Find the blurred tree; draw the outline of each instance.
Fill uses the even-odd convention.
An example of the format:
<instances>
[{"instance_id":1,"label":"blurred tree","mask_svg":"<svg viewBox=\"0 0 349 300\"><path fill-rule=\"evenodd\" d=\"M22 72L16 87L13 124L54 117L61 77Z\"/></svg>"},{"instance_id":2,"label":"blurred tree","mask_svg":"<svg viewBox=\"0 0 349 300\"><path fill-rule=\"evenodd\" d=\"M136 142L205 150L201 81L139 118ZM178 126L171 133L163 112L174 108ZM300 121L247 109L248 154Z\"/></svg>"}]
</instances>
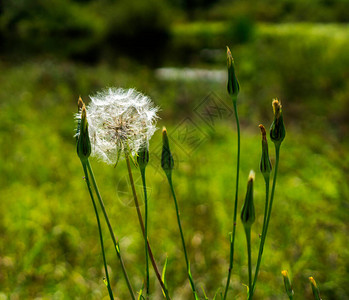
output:
<instances>
[{"instance_id":1,"label":"blurred tree","mask_svg":"<svg viewBox=\"0 0 349 300\"><path fill-rule=\"evenodd\" d=\"M9 0L4 3L3 10L0 21L1 31L4 38L4 46L1 50L8 53L37 54L52 53L65 56L69 56L77 54L83 55L96 41L98 33L101 29L98 23L94 22L95 18L86 8L78 5L68 0L54 0L50 1L40 0Z\"/></svg>"},{"instance_id":2,"label":"blurred tree","mask_svg":"<svg viewBox=\"0 0 349 300\"><path fill-rule=\"evenodd\" d=\"M155 65L159 63L168 40L172 17L168 6L163 0L150 0L146 1L140 0L121 0L110 6L108 10L104 12L107 24L106 43L109 49L112 54L121 54L131 56L143 62Z\"/></svg>"}]
</instances>

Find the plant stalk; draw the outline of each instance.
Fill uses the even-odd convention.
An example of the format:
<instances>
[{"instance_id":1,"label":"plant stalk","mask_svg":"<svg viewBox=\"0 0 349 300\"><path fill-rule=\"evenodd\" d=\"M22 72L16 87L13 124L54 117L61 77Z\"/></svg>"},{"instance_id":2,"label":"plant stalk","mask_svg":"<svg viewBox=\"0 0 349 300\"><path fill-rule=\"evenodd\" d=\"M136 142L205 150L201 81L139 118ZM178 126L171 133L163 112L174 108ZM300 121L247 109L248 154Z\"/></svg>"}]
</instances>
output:
<instances>
[{"instance_id":1,"label":"plant stalk","mask_svg":"<svg viewBox=\"0 0 349 300\"><path fill-rule=\"evenodd\" d=\"M238 114L237 109L237 99L233 99L234 112L235 116L236 123L237 129L237 161L236 178L236 182L235 199L234 206L233 227L233 232L230 241L230 260L229 264L228 275L223 299L226 300L228 289L229 289L231 273L233 268L234 248L236 229L237 210L238 196L239 179L240 159L240 127Z\"/></svg>"},{"instance_id":2,"label":"plant stalk","mask_svg":"<svg viewBox=\"0 0 349 300\"><path fill-rule=\"evenodd\" d=\"M89 192L93 205L96 217L98 228L100 241L102 253L103 261L106 277L109 296L111 300L114 300L113 292L112 292L109 275L106 260L104 246L102 232L99 215L98 212L96 204L94 198L92 190L89 179L88 171L87 170L86 163L82 161L81 160L85 176L85 179Z\"/></svg>"},{"instance_id":3,"label":"plant stalk","mask_svg":"<svg viewBox=\"0 0 349 300\"><path fill-rule=\"evenodd\" d=\"M129 156L125 153L125 158L127 166L129 177L130 182L137 213L138 218L143 235L144 237L145 235L145 229L143 221L136 192L131 168ZM170 300L169 296L168 291L163 282L154 257L149 243L149 240L147 240L148 253L154 270L157 278L165 295L166 299Z\"/></svg>"},{"instance_id":4,"label":"plant stalk","mask_svg":"<svg viewBox=\"0 0 349 300\"><path fill-rule=\"evenodd\" d=\"M259 270L263 253L264 248L264 244L266 232L266 224L268 209L269 193L270 177L268 176L269 177L265 177L265 183L266 193L265 206L263 224L262 229L261 240L260 244L259 251L255 273L252 288L252 290L250 290L250 299L252 299L253 294L255 285L258 278Z\"/></svg>"},{"instance_id":5,"label":"plant stalk","mask_svg":"<svg viewBox=\"0 0 349 300\"><path fill-rule=\"evenodd\" d=\"M275 165L273 181L271 194L270 199L266 221L264 231L264 233L262 233L262 239L260 245L260 251L263 252L263 250L266 238L269 225L274 197L276 182L277 178L279 161L280 145L275 144L275 154L276 158L275 161ZM258 273L256 271L254 280L251 292L248 300L252 300L253 295L255 288L257 280ZM258 259L261 260L261 259L262 258Z\"/></svg>"},{"instance_id":6,"label":"plant stalk","mask_svg":"<svg viewBox=\"0 0 349 300\"><path fill-rule=\"evenodd\" d=\"M248 263L248 268L249 282L248 280L249 293L250 293L252 286L252 271L251 254L251 228L245 228L246 239L247 243Z\"/></svg>"},{"instance_id":7,"label":"plant stalk","mask_svg":"<svg viewBox=\"0 0 349 300\"><path fill-rule=\"evenodd\" d=\"M145 248L146 266L146 290L147 300L149 297L149 267L148 242L147 244L148 238L148 202L146 185L145 172L145 168L141 168L143 169L140 169L141 173L143 188L144 192L145 206L145 234L144 238L145 244Z\"/></svg>"},{"instance_id":8,"label":"plant stalk","mask_svg":"<svg viewBox=\"0 0 349 300\"><path fill-rule=\"evenodd\" d=\"M94 187L98 199L106 222L113 242L116 253L120 263L125 280L127 284L127 286L131 295L132 300L136 300L129 278L127 274L126 270L120 251L119 242L115 236L111 225L102 199L96 182L95 179L89 160L88 159L86 165L90 174L92 183Z\"/></svg>"},{"instance_id":9,"label":"plant stalk","mask_svg":"<svg viewBox=\"0 0 349 300\"><path fill-rule=\"evenodd\" d=\"M177 218L177 221L180 233L182 244L184 254L186 263L187 271L188 276L192 291L193 291L194 299L198 300L197 292L196 291L194 282L192 276L191 277L190 265L186 248L183 232L180 219L180 214L178 206L178 204L173 186L172 180L171 173L167 173L166 175L167 175L168 182L170 186L171 192L174 200Z\"/></svg>"}]
</instances>

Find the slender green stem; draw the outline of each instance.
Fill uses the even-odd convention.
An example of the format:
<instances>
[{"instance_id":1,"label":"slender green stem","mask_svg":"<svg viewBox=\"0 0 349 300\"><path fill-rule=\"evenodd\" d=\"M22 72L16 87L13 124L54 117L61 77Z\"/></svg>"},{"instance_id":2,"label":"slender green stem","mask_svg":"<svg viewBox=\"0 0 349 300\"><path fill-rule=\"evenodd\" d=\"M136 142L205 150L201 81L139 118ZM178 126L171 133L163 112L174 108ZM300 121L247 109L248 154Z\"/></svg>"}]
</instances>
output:
<instances>
[{"instance_id":1,"label":"slender green stem","mask_svg":"<svg viewBox=\"0 0 349 300\"><path fill-rule=\"evenodd\" d=\"M133 178L131 166L129 156L125 153L125 158L127 166L129 177L130 182L134 200L137 212L138 218L142 232L143 236L145 236L145 229L142 217L136 192ZM165 295L166 299L170 300L170 299L167 288L162 280L161 275L159 271L153 254L150 245L149 240L147 240L148 253L154 270L157 278Z\"/></svg>"},{"instance_id":2,"label":"slender green stem","mask_svg":"<svg viewBox=\"0 0 349 300\"><path fill-rule=\"evenodd\" d=\"M98 212L94 198L92 190L89 179L88 171L87 170L86 163L82 161L82 164L85 176L85 179L89 192L93 205L97 221L98 228L100 241L104 266L106 275L107 285L108 290L110 299L114 300L113 292L112 291L109 276L106 260L104 246L102 232L99 215Z\"/></svg>"},{"instance_id":3,"label":"slender green stem","mask_svg":"<svg viewBox=\"0 0 349 300\"><path fill-rule=\"evenodd\" d=\"M237 212L238 196L239 178L240 160L240 129L239 118L238 116L236 99L233 99L235 117L237 129L237 159L236 180L235 198L234 207L233 227L233 231L230 242L230 260L229 264L228 275L223 299L226 300L228 289L229 289L231 273L233 268L234 248L235 241L236 227Z\"/></svg>"},{"instance_id":4,"label":"slender green stem","mask_svg":"<svg viewBox=\"0 0 349 300\"><path fill-rule=\"evenodd\" d=\"M260 266L264 248L265 234L266 236L265 230L266 232L266 224L268 209L269 193L270 177L268 176L269 177L265 177L265 181L266 195L265 204L264 217L262 229L261 240L260 244L259 251L256 268L252 287L252 290L250 290L250 299L252 299L253 294L255 285L257 280Z\"/></svg>"},{"instance_id":5,"label":"slender green stem","mask_svg":"<svg viewBox=\"0 0 349 300\"><path fill-rule=\"evenodd\" d=\"M272 210L272 208L274 197L275 190L277 177L278 171L279 159L280 147L280 143L279 145L275 144L275 154L276 156L274 174L272 188L270 199L265 227L264 229L264 233L262 233L262 238L260 246L260 248L263 251L264 246L266 239L268 229ZM249 299L250 300L252 300L253 294L254 293L257 280L257 274L258 276L257 272L255 275L254 282L251 293Z\"/></svg>"},{"instance_id":6,"label":"slender green stem","mask_svg":"<svg viewBox=\"0 0 349 300\"><path fill-rule=\"evenodd\" d=\"M177 201L174 190L171 175L171 173L168 173L167 176L168 180L171 190L175 205L176 212L178 225L180 233L183 249L185 257L186 264L189 281L193 292L194 298L194 299L198 299L197 293L196 291L194 282L192 278L190 269L190 265L186 248L183 232L180 219L180 214Z\"/></svg>"},{"instance_id":7,"label":"slender green stem","mask_svg":"<svg viewBox=\"0 0 349 300\"><path fill-rule=\"evenodd\" d=\"M106 222L113 242L115 250L121 266L123 274L127 284L127 286L131 295L132 300L135 300L135 298L133 290L128 276L126 270L120 251L119 243L115 235L111 225L102 199L96 182L93 173L89 160L86 161L87 168L90 174L92 183L94 187L98 199Z\"/></svg>"},{"instance_id":8,"label":"slender green stem","mask_svg":"<svg viewBox=\"0 0 349 300\"><path fill-rule=\"evenodd\" d=\"M140 168L142 180L144 193L145 205L145 234L144 239L145 243L145 247L146 267L146 290L147 300L149 297L149 267L148 248L148 242L147 244L148 236L148 205L147 192L146 185L145 172L145 168L142 168L141 170Z\"/></svg>"},{"instance_id":9,"label":"slender green stem","mask_svg":"<svg viewBox=\"0 0 349 300\"><path fill-rule=\"evenodd\" d=\"M249 292L251 291L252 285L252 271L251 254L251 228L245 228L246 239L247 243L248 263L248 267L249 283Z\"/></svg>"}]
</instances>

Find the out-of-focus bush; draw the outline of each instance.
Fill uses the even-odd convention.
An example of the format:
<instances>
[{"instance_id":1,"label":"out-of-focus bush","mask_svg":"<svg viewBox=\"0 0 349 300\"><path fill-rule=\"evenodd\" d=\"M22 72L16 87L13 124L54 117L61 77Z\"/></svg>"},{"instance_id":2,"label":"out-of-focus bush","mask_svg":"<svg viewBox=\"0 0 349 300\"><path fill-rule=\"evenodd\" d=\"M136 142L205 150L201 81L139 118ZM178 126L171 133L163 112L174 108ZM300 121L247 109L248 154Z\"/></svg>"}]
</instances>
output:
<instances>
[{"instance_id":1,"label":"out-of-focus bush","mask_svg":"<svg viewBox=\"0 0 349 300\"><path fill-rule=\"evenodd\" d=\"M164 48L168 40L171 23L172 15L168 6L165 1L159 0L151 0L147 1L139 0L123 0L117 2L109 7L103 14L106 21L106 34L105 41L112 53L104 52L104 55L111 55L120 54L130 56L142 62L153 64L157 64L163 54Z\"/></svg>"},{"instance_id":2,"label":"out-of-focus bush","mask_svg":"<svg viewBox=\"0 0 349 300\"><path fill-rule=\"evenodd\" d=\"M103 25L97 20L92 12L87 7L65 0L54 0L50 1L40 0L27 0L19 1L11 0L4 3L0 26L4 43L1 50L7 54L23 54L27 55L51 53L64 57L78 55L84 56L91 48L96 47L101 33L103 29Z\"/></svg>"},{"instance_id":3,"label":"out-of-focus bush","mask_svg":"<svg viewBox=\"0 0 349 300\"><path fill-rule=\"evenodd\" d=\"M116 54L121 54L151 61L157 61L162 50L167 41L171 18L170 11L166 2L159 0L144 1L140 0L123 0L115 2L104 1L40 0L24 0L20 1L10 0L3 4L2 13L0 10L0 38L3 46L0 51L6 54L25 56L41 54L50 54L92 62L102 58L112 60Z\"/></svg>"},{"instance_id":4,"label":"out-of-focus bush","mask_svg":"<svg viewBox=\"0 0 349 300\"><path fill-rule=\"evenodd\" d=\"M208 14L209 19L230 19L232 16L247 15L256 21L271 22L349 22L349 2L346 0L284 0L275 1L271 0L256 1L252 0L240 1L233 1L221 0Z\"/></svg>"}]
</instances>

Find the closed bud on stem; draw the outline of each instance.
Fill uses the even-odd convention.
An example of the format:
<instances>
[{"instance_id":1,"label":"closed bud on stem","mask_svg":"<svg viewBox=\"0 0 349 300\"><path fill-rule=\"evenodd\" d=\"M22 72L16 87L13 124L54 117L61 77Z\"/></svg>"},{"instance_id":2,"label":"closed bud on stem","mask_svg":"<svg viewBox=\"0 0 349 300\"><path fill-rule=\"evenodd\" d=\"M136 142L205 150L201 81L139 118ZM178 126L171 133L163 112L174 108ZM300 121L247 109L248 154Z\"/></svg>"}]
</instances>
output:
<instances>
[{"instance_id":1,"label":"closed bud on stem","mask_svg":"<svg viewBox=\"0 0 349 300\"><path fill-rule=\"evenodd\" d=\"M267 140L265 127L261 124L260 123L259 127L261 131L262 137L262 152L260 164L260 170L263 175L265 179L269 178L272 168L272 167L269 156L268 149L268 144Z\"/></svg>"},{"instance_id":2,"label":"closed bud on stem","mask_svg":"<svg viewBox=\"0 0 349 300\"><path fill-rule=\"evenodd\" d=\"M233 101L236 101L240 88L238 80L235 73L235 69L234 60L233 58L230 50L228 46L227 48L227 60L228 78L227 89L229 94L233 97Z\"/></svg>"},{"instance_id":3,"label":"closed bud on stem","mask_svg":"<svg viewBox=\"0 0 349 300\"><path fill-rule=\"evenodd\" d=\"M79 131L77 137L77 153L80 159L84 161L88 159L91 153L91 145L88 130L88 124L86 116L86 109L84 103L81 110L80 126Z\"/></svg>"},{"instance_id":4,"label":"closed bud on stem","mask_svg":"<svg viewBox=\"0 0 349 300\"><path fill-rule=\"evenodd\" d=\"M288 274L287 270L284 270L280 273L282 273L283 278L286 292L289 297L292 298L294 294L294 292L292 288L292 287Z\"/></svg>"},{"instance_id":5,"label":"closed bud on stem","mask_svg":"<svg viewBox=\"0 0 349 300\"><path fill-rule=\"evenodd\" d=\"M284 140L286 133L286 132L283 120L282 110L282 106L279 100L278 99L274 99L272 103L274 114L274 119L270 129L270 137L273 142L277 145L280 145L283 140Z\"/></svg>"},{"instance_id":6,"label":"closed bud on stem","mask_svg":"<svg viewBox=\"0 0 349 300\"><path fill-rule=\"evenodd\" d=\"M243 224L245 229L251 228L251 227L255 220L255 210L253 200L253 182L255 178L255 172L251 171L248 179L247 190L244 204L243 205L241 212L241 220Z\"/></svg>"},{"instance_id":7,"label":"closed bud on stem","mask_svg":"<svg viewBox=\"0 0 349 300\"><path fill-rule=\"evenodd\" d=\"M313 277L309 277L309 280L311 284L312 290L315 300L321 300L320 292L318 287L317 286L316 282Z\"/></svg>"},{"instance_id":8,"label":"closed bud on stem","mask_svg":"<svg viewBox=\"0 0 349 300\"><path fill-rule=\"evenodd\" d=\"M140 169L143 170L145 169L149 161L149 152L147 143L144 143L140 148L138 151L137 156L137 162Z\"/></svg>"},{"instance_id":9,"label":"closed bud on stem","mask_svg":"<svg viewBox=\"0 0 349 300\"><path fill-rule=\"evenodd\" d=\"M78 104L77 102L78 108L79 112L82 108L84 104L84 103L81 97L79 95Z\"/></svg>"},{"instance_id":10,"label":"closed bud on stem","mask_svg":"<svg viewBox=\"0 0 349 300\"><path fill-rule=\"evenodd\" d=\"M164 126L162 133L163 146L162 150L161 163L162 168L165 172L168 177L171 173L174 166L174 161L170 150L169 141L166 128Z\"/></svg>"}]
</instances>

